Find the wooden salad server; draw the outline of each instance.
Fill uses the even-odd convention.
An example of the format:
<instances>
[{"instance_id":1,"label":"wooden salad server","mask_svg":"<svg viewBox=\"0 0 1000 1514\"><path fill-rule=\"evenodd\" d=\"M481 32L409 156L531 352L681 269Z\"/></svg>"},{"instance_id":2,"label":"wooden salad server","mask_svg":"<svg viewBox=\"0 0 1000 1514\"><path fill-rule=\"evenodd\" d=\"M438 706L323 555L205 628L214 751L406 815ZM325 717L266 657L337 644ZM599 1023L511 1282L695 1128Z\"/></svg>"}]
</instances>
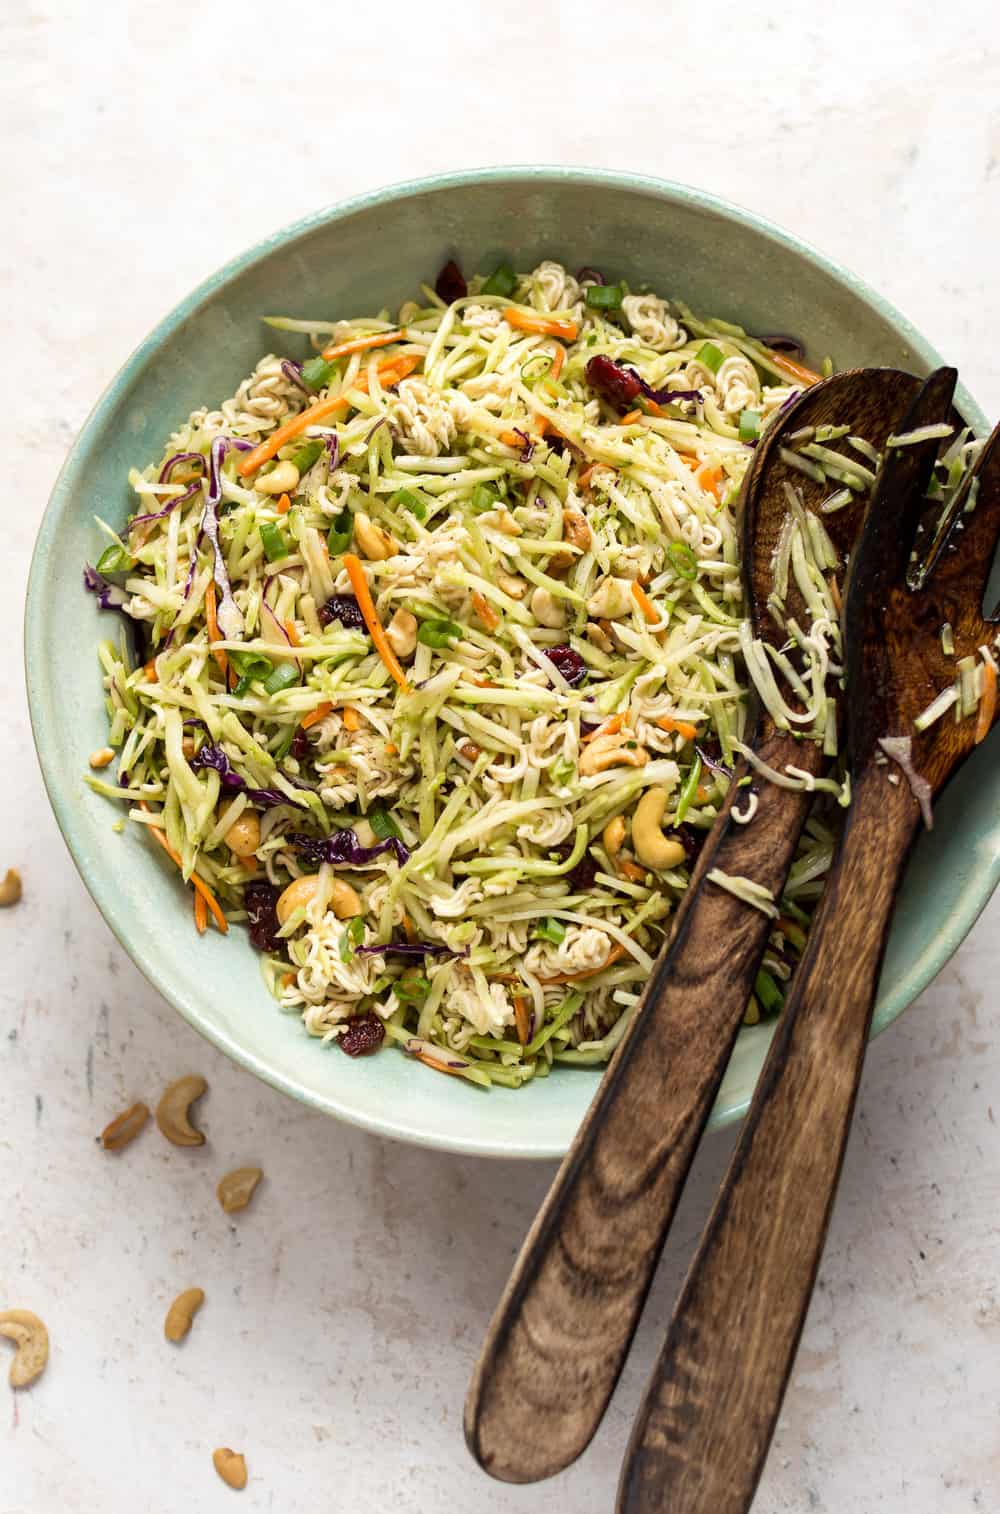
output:
<instances>
[{"instance_id":1,"label":"wooden salad server","mask_svg":"<svg viewBox=\"0 0 1000 1514\"><path fill-rule=\"evenodd\" d=\"M779 899L808 810L810 795L763 781L741 761L677 912L672 939L657 962L640 1004L520 1252L492 1322L468 1392L465 1413L466 1443L487 1473L507 1481L529 1482L555 1474L581 1454L597 1428L623 1365L680 1193L719 1088L773 924L762 912L706 880L708 871L751 877ZM845 423L880 451L920 386L916 378L894 370L847 371L812 387L766 431L746 477L741 498L745 595L754 634L780 647L787 637L766 608L773 584L773 557L788 510L786 482L800 488L807 508L815 510L832 485L812 481L781 459L787 437L804 427ZM826 760L818 744L797 740L763 713L758 716L751 746L768 765L820 774ZM822 520L844 560L859 530L865 504L861 498ZM753 794L757 812L749 826L732 822L734 804L744 811Z\"/></svg>"},{"instance_id":2,"label":"wooden salad server","mask_svg":"<svg viewBox=\"0 0 1000 1514\"><path fill-rule=\"evenodd\" d=\"M911 844L934 796L996 720L995 620L984 621L981 608L1000 527L1000 428L996 429L954 502L922 568L911 559L938 439L888 449L850 575L845 603L848 745L853 796L826 888L725 1181L682 1291L630 1441L619 1492L619 1514L743 1514L750 1507L774 1429L816 1276L854 1107L889 922ZM947 368L931 376L901 429L909 432L946 418L956 375ZM982 694L957 721L954 708L927 729L917 730L915 721L950 684ZM952 626L953 654L943 650L942 626Z\"/></svg>"}]
</instances>

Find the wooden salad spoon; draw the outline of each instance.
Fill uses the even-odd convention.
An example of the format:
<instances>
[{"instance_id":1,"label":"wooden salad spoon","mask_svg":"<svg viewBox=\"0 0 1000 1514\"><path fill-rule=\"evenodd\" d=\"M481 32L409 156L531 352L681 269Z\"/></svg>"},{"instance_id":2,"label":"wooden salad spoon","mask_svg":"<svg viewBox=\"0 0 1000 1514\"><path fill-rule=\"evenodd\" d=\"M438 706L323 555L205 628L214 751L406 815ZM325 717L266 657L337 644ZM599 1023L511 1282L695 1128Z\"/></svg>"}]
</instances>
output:
<instances>
[{"instance_id":1,"label":"wooden salad spoon","mask_svg":"<svg viewBox=\"0 0 1000 1514\"><path fill-rule=\"evenodd\" d=\"M724 1073L774 921L706 879L710 871L753 878L779 899L810 804L810 794L765 782L741 761L677 913L672 939L653 969L643 999L524 1243L491 1324L466 1398L465 1431L469 1449L488 1473L511 1482L530 1482L556 1473L581 1454L597 1428L623 1365L676 1205ZM893 369L847 371L811 388L767 430L746 477L741 498L745 596L754 633L779 648L787 638L766 607L773 585L773 558L788 511L785 483L800 487L807 508L815 510L833 487L805 477L781 458L788 436L805 427L847 423L879 452L920 386L916 378ZM815 777L827 762L817 743L799 740L759 713L750 746L773 769L791 764ZM861 499L822 520L845 561L865 511ZM733 806L744 806L754 794L757 812L749 826L732 822ZM801 612L790 590L789 610Z\"/></svg>"},{"instance_id":2,"label":"wooden salad spoon","mask_svg":"<svg viewBox=\"0 0 1000 1514\"><path fill-rule=\"evenodd\" d=\"M936 794L996 719L995 618L984 621L981 608L1000 527L1000 426L952 506L923 571L911 559L938 439L888 450L852 569L845 599L848 745L853 796L830 875L730 1167L684 1286L635 1426L622 1475L618 1508L624 1514L743 1514L750 1507L774 1429L816 1276L854 1107L889 923L911 843ZM957 721L953 709L925 731L913 722L961 673L961 658L974 658L982 670L983 705ZM955 370L940 370L928 380L901 430L909 432L947 417ZM952 626L953 653L943 650L942 626Z\"/></svg>"}]
</instances>

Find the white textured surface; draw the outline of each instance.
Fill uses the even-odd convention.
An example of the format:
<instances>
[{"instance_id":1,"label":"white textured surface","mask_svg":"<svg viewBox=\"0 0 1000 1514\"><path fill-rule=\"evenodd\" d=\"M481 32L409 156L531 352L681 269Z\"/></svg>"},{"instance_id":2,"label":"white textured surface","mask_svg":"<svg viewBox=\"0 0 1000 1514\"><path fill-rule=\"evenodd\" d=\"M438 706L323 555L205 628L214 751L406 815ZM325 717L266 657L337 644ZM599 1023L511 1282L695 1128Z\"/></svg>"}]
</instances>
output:
<instances>
[{"instance_id":1,"label":"white textured surface","mask_svg":"<svg viewBox=\"0 0 1000 1514\"><path fill-rule=\"evenodd\" d=\"M96 396L137 341L199 279L268 230L343 196L418 173L495 162L553 161L627 167L698 184L765 213L847 262L895 301L955 363L988 412L1000 410L995 262L1000 220L1000 52L982 0L938 4L842 0L826 24L786 1L726 10L637 1L628 7L542 0L519 11L441 3L311 7L221 6L42 3L0 11L0 140L4 141L0 407L6 417L1 678L4 866L23 867L25 903L0 919L0 1198L0 1304L35 1308L49 1323L54 1353L45 1378L14 1400L0 1377L0 1514L222 1510L231 1498L210 1467L215 1444L245 1450L252 1477L241 1507L283 1514L542 1510L555 1497L574 1514L610 1511L626 1431L686 1257L732 1143L714 1138L701 1159L631 1364L597 1442L582 1462L548 1489L504 1488L480 1476L460 1441L461 1396L485 1323L549 1173L395 1148L307 1113L237 1071L197 1038L143 982L98 918L54 829L31 755L19 664L21 590L35 528L61 457ZM1000 1509L998 1206L1000 1051L995 904L951 966L871 1054L822 1278L757 1508L764 1514L956 1514ZM152 1130L120 1158L100 1154L92 1136L125 1103L194 1068L208 1076L206 1149L176 1152ZM259 1160L268 1174L251 1210L230 1223L215 1204L213 1183L228 1166ZM173 1292L195 1282L209 1298L183 1349L162 1341L162 1315Z\"/></svg>"}]
</instances>

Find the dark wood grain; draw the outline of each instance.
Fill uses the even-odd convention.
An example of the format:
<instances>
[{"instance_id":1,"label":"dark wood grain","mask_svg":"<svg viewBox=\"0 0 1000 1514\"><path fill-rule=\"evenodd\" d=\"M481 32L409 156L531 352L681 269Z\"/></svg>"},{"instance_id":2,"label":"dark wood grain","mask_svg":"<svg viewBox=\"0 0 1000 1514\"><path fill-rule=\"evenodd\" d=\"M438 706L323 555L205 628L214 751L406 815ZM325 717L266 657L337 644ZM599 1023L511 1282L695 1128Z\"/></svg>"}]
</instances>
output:
<instances>
[{"instance_id":1,"label":"dark wood grain","mask_svg":"<svg viewBox=\"0 0 1000 1514\"><path fill-rule=\"evenodd\" d=\"M681 1295L626 1455L618 1507L624 1514L746 1514L768 1449L812 1291L852 1115L887 929L903 865L920 815L907 785L889 786L875 768L855 797L836 862L725 1183Z\"/></svg>"},{"instance_id":2,"label":"dark wood grain","mask_svg":"<svg viewBox=\"0 0 1000 1514\"><path fill-rule=\"evenodd\" d=\"M860 1077L883 950L899 881L921 814L908 784L878 750L880 736L910 734L918 768L937 792L974 744L975 721L947 722L934 734L914 735L913 720L926 703L928 677L938 690L954 677L954 661L940 651L941 605L951 609L958 656L991 639L979 604L1000 523L1000 427L978 465L980 500L949 560L939 557L935 573L918 594L904 588L935 443L888 455L848 584L845 615L849 677L848 728L855 793L826 890L729 1171L686 1281L629 1444L619 1494L619 1514L747 1514L778 1415L818 1268ZM904 429L924 425L946 413L956 375L943 369L924 385Z\"/></svg>"},{"instance_id":3,"label":"dark wood grain","mask_svg":"<svg viewBox=\"0 0 1000 1514\"><path fill-rule=\"evenodd\" d=\"M762 913L704 880L709 869L750 877L780 895L807 810L807 796L754 779L759 808L746 829L729 820L733 789L706 845L678 915L671 944L654 968L641 1005L522 1249L491 1326L466 1399L465 1430L470 1449L490 1475L514 1482L531 1482L559 1471L582 1452L596 1429L620 1372L692 1159L721 1082L772 924ZM778 455L785 430L855 417L864 436L880 447L920 385L909 374L878 370L845 373L808 393L759 448L746 480L741 505L746 586L755 630L781 644L786 633L771 622L765 603L772 587L771 559L787 510L785 482L800 486L810 509L829 491L787 468ZM817 775L825 762L815 744L798 742L763 719L753 743L762 759L779 769L790 763ZM827 524L845 558L858 529L861 503L828 518Z\"/></svg>"}]
</instances>

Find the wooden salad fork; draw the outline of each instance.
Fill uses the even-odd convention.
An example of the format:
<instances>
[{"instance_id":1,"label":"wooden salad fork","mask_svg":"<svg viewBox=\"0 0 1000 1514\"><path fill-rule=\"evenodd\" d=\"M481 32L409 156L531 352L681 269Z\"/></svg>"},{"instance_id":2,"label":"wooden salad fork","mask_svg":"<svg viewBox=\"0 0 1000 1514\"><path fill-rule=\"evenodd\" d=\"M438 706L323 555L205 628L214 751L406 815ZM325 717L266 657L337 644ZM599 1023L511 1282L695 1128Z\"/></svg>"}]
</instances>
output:
<instances>
[{"instance_id":1,"label":"wooden salad fork","mask_svg":"<svg viewBox=\"0 0 1000 1514\"><path fill-rule=\"evenodd\" d=\"M938 439L888 449L851 572L845 600L848 744L853 796L827 884L735 1153L682 1291L633 1432L619 1490L619 1514L744 1514L751 1504L775 1426L818 1268L853 1111L888 927L910 846L933 799L996 719L995 619L984 620L981 607L1000 528L1000 426L996 429L936 535L924 566L912 565L919 521ZM940 370L926 382L903 428L907 433L947 417L955 370ZM920 718L951 687L958 704L927 728Z\"/></svg>"},{"instance_id":2,"label":"wooden salad fork","mask_svg":"<svg viewBox=\"0 0 1000 1514\"><path fill-rule=\"evenodd\" d=\"M470 1450L490 1475L517 1483L551 1476L580 1455L597 1428L621 1370L679 1197L730 1056L773 924L765 913L711 883L709 871L752 878L779 899L808 810L810 795L763 781L742 760L679 908L671 941L655 965L642 1001L522 1248L488 1333L466 1400L465 1431ZM780 648L787 636L766 607L774 582L774 556L788 511L785 484L800 486L806 508L815 510L831 488L796 471L781 457L788 436L803 428L846 422L880 452L921 386L912 375L885 369L846 372L812 388L766 432L748 472L741 500L745 591L754 634ZM814 742L800 741L761 712L750 745L774 769L791 765L817 776L827 760ZM857 534L865 505L860 500L822 519L844 561ZM732 811L756 803L751 824L734 823Z\"/></svg>"}]
</instances>

